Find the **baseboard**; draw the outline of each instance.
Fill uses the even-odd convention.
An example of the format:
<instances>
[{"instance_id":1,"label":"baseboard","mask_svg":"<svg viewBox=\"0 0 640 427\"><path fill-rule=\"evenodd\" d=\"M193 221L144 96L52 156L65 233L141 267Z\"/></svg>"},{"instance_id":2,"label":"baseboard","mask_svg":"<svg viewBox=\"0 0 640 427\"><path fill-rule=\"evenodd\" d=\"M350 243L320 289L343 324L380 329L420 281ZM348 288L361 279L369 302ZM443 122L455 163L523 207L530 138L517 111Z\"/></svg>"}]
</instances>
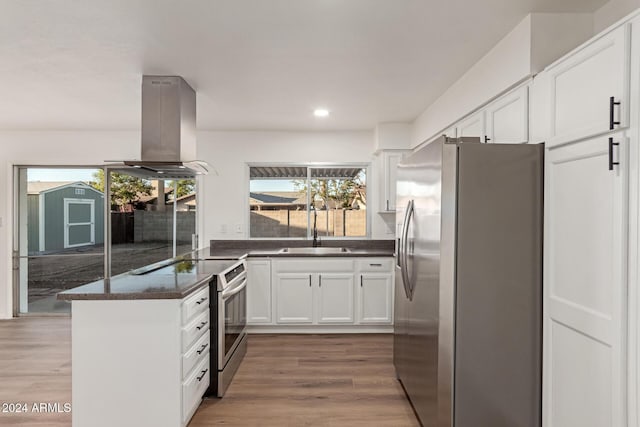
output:
<instances>
[{"instance_id":1,"label":"baseboard","mask_svg":"<svg viewBox=\"0 0 640 427\"><path fill-rule=\"evenodd\" d=\"M389 334L393 333L394 329L392 325L360 325L356 326L352 325L321 325L323 326L311 325L251 325L247 327L248 334L370 334Z\"/></svg>"}]
</instances>

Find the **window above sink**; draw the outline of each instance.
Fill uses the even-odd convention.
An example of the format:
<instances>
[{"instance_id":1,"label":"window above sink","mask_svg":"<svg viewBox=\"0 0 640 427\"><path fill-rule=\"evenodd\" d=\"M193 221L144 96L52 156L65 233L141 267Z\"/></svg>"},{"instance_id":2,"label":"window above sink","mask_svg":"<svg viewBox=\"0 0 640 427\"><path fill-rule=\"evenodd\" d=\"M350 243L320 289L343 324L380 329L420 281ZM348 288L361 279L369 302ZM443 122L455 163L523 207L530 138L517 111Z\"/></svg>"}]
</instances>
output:
<instances>
[{"instance_id":1,"label":"window above sink","mask_svg":"<svg viewBox=\"0 0 640 427\"><path fill-rule=\"evenodd\" d=\"M249 238L312 239L316 230L319 239L369 237L370 215L367 209L367 186L368 164L315 164L311 165L271 164L250 164L249 169Z\"/></svg>"}]
</instances>

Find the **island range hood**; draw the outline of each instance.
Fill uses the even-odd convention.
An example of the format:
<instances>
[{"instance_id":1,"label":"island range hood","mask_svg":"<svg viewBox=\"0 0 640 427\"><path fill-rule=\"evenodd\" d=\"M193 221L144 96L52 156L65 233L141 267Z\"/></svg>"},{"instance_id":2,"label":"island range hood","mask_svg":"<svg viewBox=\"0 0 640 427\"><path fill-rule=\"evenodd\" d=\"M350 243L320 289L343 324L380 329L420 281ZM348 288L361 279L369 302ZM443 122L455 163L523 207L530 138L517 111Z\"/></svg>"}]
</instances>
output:
<instances>
[{"instance_id":1,"label":"island range hood","mask_svg":"<svg viewBox=\"0 0 640 427\"><path fill-rule=\"evenodd\" d=\"M143 76L142 83L142 108L141 159L124 161L125 165L130 167L127 173L149 179L160 179L164 180L181 179L188 179L209 173L209 165L203 161L194 160L196 156L196 93L182 77L176 76Z\"/></svg>"}]
</instances>

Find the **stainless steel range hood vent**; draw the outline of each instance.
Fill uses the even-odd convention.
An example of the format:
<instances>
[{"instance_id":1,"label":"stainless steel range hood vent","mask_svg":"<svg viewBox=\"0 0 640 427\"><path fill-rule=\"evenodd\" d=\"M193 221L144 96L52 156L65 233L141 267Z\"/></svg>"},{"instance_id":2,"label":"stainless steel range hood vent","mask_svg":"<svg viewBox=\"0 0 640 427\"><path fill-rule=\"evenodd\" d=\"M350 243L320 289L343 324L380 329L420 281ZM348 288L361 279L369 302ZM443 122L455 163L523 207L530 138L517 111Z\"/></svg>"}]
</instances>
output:
<instances>
[{"instance_id":1,"label":"stainless steel range hood vent","mask_svg":"<svg viewBox=\"0 0 640 427\"><path fill-rule=\"evenodd\" d=\"M182 77L176 76L143 76L142 83L142 123L141 160L124 161L124 165L133 167L129 173L149 179L186 179L209 173L209 165L203 161L194 160L196 155L196 93Z\"/></svg>"}]
</instances>

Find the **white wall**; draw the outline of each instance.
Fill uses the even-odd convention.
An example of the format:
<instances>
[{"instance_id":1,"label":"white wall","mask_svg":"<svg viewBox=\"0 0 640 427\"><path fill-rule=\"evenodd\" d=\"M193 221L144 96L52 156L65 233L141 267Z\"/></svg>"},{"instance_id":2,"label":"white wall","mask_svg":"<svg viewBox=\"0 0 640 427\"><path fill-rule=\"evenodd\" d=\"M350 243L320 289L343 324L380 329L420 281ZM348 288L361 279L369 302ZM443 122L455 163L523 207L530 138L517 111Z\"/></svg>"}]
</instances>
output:
<instances>
[{"instance_id":1,"label":"white wall","mask_svg":"<svg viewBox=\"0 0 640 427\"><path fill-rule=\"evenodd\" d=\"M640 0L611 0L594 13L594 26L595 34L606 28L633 11L638 8L640 8Z\"/></svg>"},{"instance_id":2,"label":"white wall","mask_svg":"<svg viewBox=\"0 0 640 427\"><path fill-rule=\"evenodd\" d=\"M140 154L139 143L139 131L111 132L4 132L0 133L0 178L0 215L2 222L0 229L0 276L0 318L7 318L12 316L12 265L11 260L13 225L12 213L13 187L13 165L96 165L103 164L105 160L138 158Z\"/></svg>"},{"instance_id":3,"label":"white wall","mask_svg":"<svg viewBox=\"0 0 640 427\"><path fill-rule=\"evenodd\" d=\"M201 243L205 243L212 239L248 239L248 177L247 163L276 163L347 162L371 163L371 174L367 179L369 199L366 204L371 211L373 238L389 239L394 237L386 233L387 227L375 208L378 204L377 168L372 159L374 140L373 131L335 132L291 132L230 131L226 132L201 132L198 138L198 158L207 161L218 171L218 175L208 175L202 179L199 206L205 216L204 227L200 232Z\"/></svg>"},{"instance_id":4,"label":"white wall","mask_svg":"<svg viewBox=\"0 0 640 427\"><path fill-rule=\"evenodd\" d=\"M591 14L561 14L535 13L527 16L508 34L432 104L414 121L411 140L411 148L431 139L465 116L489 102L499 94L531 77L555 60L587 40L593 33L593 18Z\"/></svg>"},{"instance_id":5,"label":"white wall","mask_svg":"<svg viewBox=\"0 0 640 427\"><path fill-rule=\"evenodd\" d=\"M412 135L411 146L414 147L426 141L487 101L497 94L505 90L517 82L529 76L530 68L531 20L529 15L495 46L415 120Z\"/></svg>"}]
</instances>

